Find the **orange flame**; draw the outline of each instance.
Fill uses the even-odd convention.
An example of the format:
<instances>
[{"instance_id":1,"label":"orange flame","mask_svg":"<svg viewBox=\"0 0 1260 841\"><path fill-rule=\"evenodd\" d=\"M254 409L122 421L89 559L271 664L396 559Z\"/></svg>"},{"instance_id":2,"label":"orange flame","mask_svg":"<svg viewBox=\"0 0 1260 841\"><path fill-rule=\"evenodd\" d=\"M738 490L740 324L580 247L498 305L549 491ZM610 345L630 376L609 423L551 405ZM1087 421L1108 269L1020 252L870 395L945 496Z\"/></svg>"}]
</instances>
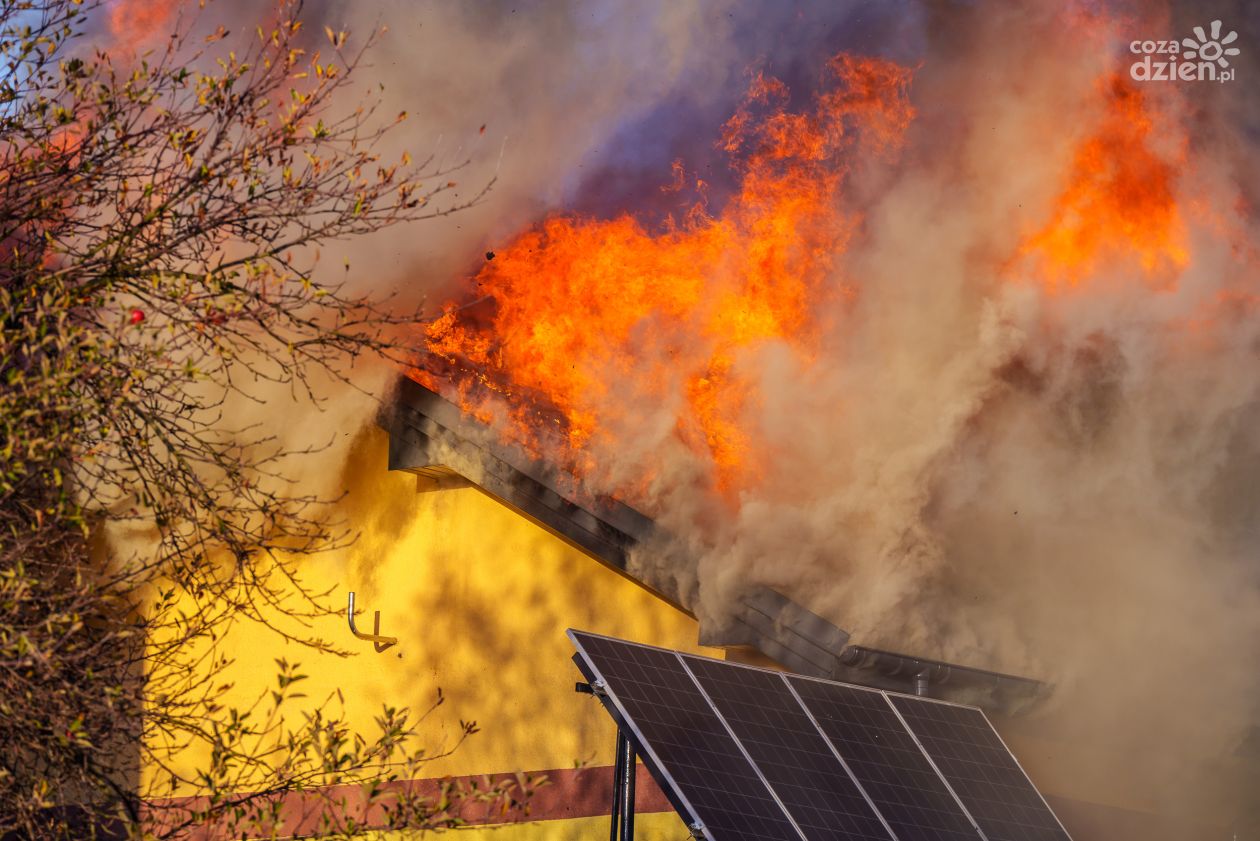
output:
<instances>
[{"instance_id":1,"label":"orange flame","mask_svg":"<svg viewBox=\"0 0 1260 841\"><path fill-rule=\"evenodd\" d=\"M1184 163L1185 149L1164 151L1157 148L1156 126L1162 124L1147 97L1126 77L1110 76L1101 87L1107 106L1098 128L1077 147L1065 190L1056 199L1049 224L1025 240L1019 255L1032 257L1039 264L1045 285L1051 292L1065 285L1076 286L1101 268L1126 265L1138 267L1152 285L1164 285L1170 275L1188 264L1187 232L1174 192L1178 172Z\"/></svg>"},{"instance_id":2,"label":"orange flame","mask_svg":"<svg viewBox=\"0 0 1260 841\"><path fill-rule=\"evenodd\" d=\"M830 84L806 114L786 110L787 88L778 80L757 74L744 103L724 127L719 147L733 157L740 188L716 217L698 203L684 218L651 231L629 213L607 221L558 216L519 236L476 276L476 286L494 307L485 322L453 307L426 328L427 370L412 374L432 387L440 379L454 379L464 408L484 415L484 386L509 398L509 436L536 451L548 445L545 429L557 429L571 469L581 476L591 469L589 446L635 434L626 406L658 406L673 412L673 435L710 462L713 485L730 496L754 479L759 469L751 448L745 410L756 391L744 356L766 342L781 342L807 359L816 331L811 302L847 293L836 263L857 218L839 208L847 161L858 148L877 152L896 147L913 114L907 98L910 71L890 62L839 55L830 62ZM674 166L674 187L680 186L684 170Z\"/></svg>"}]
</instances>

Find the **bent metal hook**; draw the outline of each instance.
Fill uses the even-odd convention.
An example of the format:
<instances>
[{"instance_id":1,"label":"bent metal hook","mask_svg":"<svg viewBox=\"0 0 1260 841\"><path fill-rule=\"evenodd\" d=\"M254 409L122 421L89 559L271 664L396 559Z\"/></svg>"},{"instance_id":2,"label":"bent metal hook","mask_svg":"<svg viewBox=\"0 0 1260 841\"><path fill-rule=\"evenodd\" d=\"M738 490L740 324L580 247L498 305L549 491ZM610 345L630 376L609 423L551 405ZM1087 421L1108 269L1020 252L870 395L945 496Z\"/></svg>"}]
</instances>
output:
<instances>
[{"instance_id":1,"label":"bent metal hook","mask_svg":"<svg viewBox=\"0 0 1260 841\"><path fill-rule=\"evenodd\" d=\"M358 630L355 624L355 591L349 591L347 616L350 629L356 638L373 642L376 652L381 652L398 642L398 638L379 635L380 611L374 611L374 633L370 634L364 633Z\"/></svg>"}]
</instances>

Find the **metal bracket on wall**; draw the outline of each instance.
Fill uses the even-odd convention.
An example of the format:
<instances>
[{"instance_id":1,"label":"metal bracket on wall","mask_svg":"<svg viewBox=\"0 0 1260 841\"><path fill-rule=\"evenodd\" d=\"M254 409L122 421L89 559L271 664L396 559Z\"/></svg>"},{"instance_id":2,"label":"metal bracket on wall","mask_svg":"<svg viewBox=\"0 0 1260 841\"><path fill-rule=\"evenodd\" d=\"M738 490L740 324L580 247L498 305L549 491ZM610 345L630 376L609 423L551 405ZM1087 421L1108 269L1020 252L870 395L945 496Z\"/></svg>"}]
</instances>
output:
<instances>
[{"instance_id":1,"label":"metal bracket on wall","mask_svg":"<svg viewBox=\"0 0 1260 841\"><path fill-rule=\"evenodd\" d=\"M380 611L374 611L374 626L372 634L364 633L358 630L355 624L355 591L349 591L347 616L349 627L354 636L361 639L373 642L375 651L379 653L394 645L399 641L396 637L383 636L379 634L380 626Z\"/></svg>"}]
</instances>

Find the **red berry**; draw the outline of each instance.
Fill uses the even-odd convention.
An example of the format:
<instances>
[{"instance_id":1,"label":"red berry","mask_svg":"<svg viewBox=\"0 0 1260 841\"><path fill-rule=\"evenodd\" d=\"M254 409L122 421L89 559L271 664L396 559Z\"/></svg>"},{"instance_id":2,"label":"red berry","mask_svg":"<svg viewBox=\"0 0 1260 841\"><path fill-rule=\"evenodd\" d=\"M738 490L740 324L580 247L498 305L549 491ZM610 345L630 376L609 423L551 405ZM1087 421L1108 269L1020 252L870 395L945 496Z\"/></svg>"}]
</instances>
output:
<instances>
[{"instance_id":1,"label":"red berry","mask_svg":"<svg viewBox=\"0 0 1260 841\"><path fill-rule=\"evenodd\" d=\"M143 310L136 308L138 309L132 309L130 313L130 323L134 325L143 322L146 316Z\"/></svg>"}]
</instances>

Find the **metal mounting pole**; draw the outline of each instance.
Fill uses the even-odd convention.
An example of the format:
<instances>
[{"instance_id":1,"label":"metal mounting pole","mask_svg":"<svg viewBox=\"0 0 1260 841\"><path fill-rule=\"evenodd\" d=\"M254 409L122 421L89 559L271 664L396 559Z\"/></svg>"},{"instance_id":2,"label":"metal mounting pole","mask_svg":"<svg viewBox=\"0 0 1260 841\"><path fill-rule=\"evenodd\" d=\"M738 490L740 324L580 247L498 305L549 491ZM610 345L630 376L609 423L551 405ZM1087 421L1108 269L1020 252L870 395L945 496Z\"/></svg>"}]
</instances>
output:
<instances>
[{"instance_id":1,"label":"metal mounting pole","mask_svg":"<svg viewBox=\"0 0 1260 841\"><path fill-rule=\"evenodd\" d=\"M634 833L635 801L635 789L637 773L636 762L636 753L632 745L627 738L625 746L626 757L624 775L625 773L625 783L624 787L625 799L622 811L622 841L633 841Z\"/></svg>"},{"instance_id":2,"label":"metal mounting pole","mask_svg":"<svg viewBox=\"0 0 1260 841\"><path fill-rule=\"evenodd\" d=\"M623 733L618 729L615 752L615 758L610 821L610 841L620 841L621 823L621 809L623 790L623 779L625 771L625 758L628 741Z\"/></svg>"},{"instance_id":3,"label":"metal mounting pole","mask_svg":"<svg viewBox=\"0 0 1260 841\"><path fill-rule=\"evenodd\" d=\"M617 736L613 784L613 798L610 819L610 841L632 841L634 832L636 765L636 752L624 733L619 728Z\"/></svg>"}]
</instances>

